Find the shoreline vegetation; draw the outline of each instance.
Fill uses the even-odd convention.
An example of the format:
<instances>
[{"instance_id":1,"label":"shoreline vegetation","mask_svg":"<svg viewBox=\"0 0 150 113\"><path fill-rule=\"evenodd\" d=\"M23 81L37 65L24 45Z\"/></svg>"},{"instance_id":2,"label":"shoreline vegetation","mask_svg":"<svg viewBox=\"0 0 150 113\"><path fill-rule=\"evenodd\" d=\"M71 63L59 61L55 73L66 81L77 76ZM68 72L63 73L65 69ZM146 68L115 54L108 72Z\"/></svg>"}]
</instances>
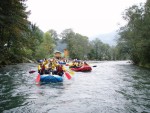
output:
<instances>
[{"instance_id":1,"label":"shoreline vegetation","mask_svg":"<svg viewBox=\"0 0 150 113\"><path fill-rule=\"evenodd\" d=\"M133 63L135 65L142 67L150 68L150 32L149 34L150 29L149 24L150 26L150 0L147 0L145 4L134 5L125 10L123 15L123 19L127 21L127 24L118 30L117 45L115 46L111 46L102 42L98 37L90 41L88 37L75 32L70 28L66 29L59 34L55 30L51 29L44 33L39 27L32 23L28 20L28 16L31 12L26 10L26 5L25 1L20 0L14 1L1 0L0 8L1 10L0 17L0 34L1 38L0 45L0 66L19 63L27 63L25 62L32 63L37 61L34 59L40 59L49 58L53 57L53 53L57 50L61 52L60 50L67 50L69 54L68 53L68 58L75 59L89 60L106 61L112 61L125 60L130 59Z\"/></svg>"},{"instance_id":2,"label":"shoreline vegetation","mask_svg":"<svg viewBox=\"0 0 150 113\"><path fill-rule=\"evenodd\" d=\"M143 64L145 65L139 64L138 66L145 68L146 68L150 69L150 64Z\"/></svg>"},{"instance_id":3,"label":"shoreline vegetation","mask_svg":"<svg viewBox=\"0 0 150 113\"><path fill-rule=\"evenodd\" d=\"M24 58L24 61L22 62L17 62L19 63L15 62L17 63L12 63L8 61L9 62L1 62L0 64L0 68L11 65L16 65L20 63L38 63L35 59L33 60L27 59L29 58ZM112 61L127 61L127 63L129 63L133 65L135 65L134 62L130 60L105 60L101 61L95 60L85 60L89 63L94 63L101 62L105 62L109 61L107 62ZM136 65L137 66L148 69L150 69L150 64L146 64L142 65L144 64L138 64L140 65Z\"/></svg>"},{"instance_id":4,"label":"shoreline vegetation","mask_svg":"<svg viewBox=\"0 0 150 113\"><path fill-rule=\"evenodd\" d=\"M31 60L27 58L24 58L23 61L19 62L18 62L4 61L0 62L0 68L10 65L15 65L21 63L37 63L37 61L35 60Z\"/></svg>"}]
</instances>

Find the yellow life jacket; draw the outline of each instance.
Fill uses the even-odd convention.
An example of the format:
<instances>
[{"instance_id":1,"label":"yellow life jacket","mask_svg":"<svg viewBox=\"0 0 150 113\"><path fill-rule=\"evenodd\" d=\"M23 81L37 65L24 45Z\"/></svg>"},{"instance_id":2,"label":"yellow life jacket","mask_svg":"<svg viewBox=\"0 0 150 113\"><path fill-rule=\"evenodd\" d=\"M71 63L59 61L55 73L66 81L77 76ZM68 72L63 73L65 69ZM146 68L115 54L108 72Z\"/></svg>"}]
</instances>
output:
<instances>
[{"instance_id":1,"label":"yellow life jacket","mask_svg":"<svg viewBox=\"0 0 150 113\"><path fill-rule=\"evenodd\" d=\"M55 70L58 64L56 62L52 62L52 70Z\"/></svg>"},{"instance_id":2,"label":"yellow life jacket","mask_svg":"<svg viewBox=\"0 0 150 113\"><path fill-rule=\"evenodd\" d=\"M45 65L45 68L48 69L48 65Z\"/></svg>"},{"instance_id":3,"label":"yellow life jacket","mask_svg":"<svg viewBox=\"0 0 150 113\"><path fill-rule=\"evenodd\" d=\"M44 65L48 64L48 60L46 60L43 62L43 66Z\"/></svg>"},{"instance_id":4,"label":"yellow life jacket","mask_svg":"<svg viewBox=\"0 0 150 113\"><path fill-rule=\"evenodd\" d=\"M66 71L66 68L64 66L62 67L63 71Z\"/></svg>"},{"instance_id":5,"label":"yellow life jacket","mask_svg":"<svg viewBox=\"0 0 150 113\"><path fill-rule=\"evenodd\" d=\"M40 64L39 66L38 64L38 70L42 69L41 68Z\"/></svg>"}]
</instances>

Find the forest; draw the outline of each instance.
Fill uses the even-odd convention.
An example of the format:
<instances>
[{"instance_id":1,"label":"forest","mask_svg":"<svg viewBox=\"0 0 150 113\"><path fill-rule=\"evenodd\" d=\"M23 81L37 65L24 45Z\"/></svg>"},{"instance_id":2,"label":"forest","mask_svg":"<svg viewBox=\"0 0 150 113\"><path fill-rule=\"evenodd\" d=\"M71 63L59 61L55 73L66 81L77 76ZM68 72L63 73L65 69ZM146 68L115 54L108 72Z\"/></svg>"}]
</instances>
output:
<instances>
[{"instance_id":1,"label":"forest","mask_svg":"<svg viewBox=\"0 0 150 113\"><path fill-rule=\"evenodd\" d=\"M90 42L88 37L75 32L70 28L66 29L59 34L53 29L48 30L47 32L43 32L36 24L32 23L28 20L28 16L30 15L30 11L26 11L27 6L26 5L26 0L1 0L0 9L0 54L1 52L0 59L0 65L6 65L15 63L19 63L31 61L35 61L39 59L54 57L53 56L55 50L58 45L58 41L67 45L66 48L69 52L69 58L72 59L93 60L101 61L106 60L131 60L135 64L141 66L150 68L150 31L150 1L148 0L143 6L142 4L138 5L134 5L125 10L123 15L123 19L127 21L126 25L121 27L118 31L119 37L115 40L117 40L117 46L111 46L102 42L100 39L96 38Z\"/></svg>"}]
</instances>

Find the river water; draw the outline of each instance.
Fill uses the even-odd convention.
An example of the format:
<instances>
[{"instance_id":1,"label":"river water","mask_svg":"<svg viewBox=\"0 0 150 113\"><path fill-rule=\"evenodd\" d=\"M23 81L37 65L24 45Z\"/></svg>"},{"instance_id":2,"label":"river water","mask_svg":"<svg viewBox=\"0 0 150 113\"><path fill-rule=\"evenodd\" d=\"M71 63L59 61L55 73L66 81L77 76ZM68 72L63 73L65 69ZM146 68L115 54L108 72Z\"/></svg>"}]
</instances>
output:
<instances>
[{"instance_id":1,"label":"river water","mask_svg":"<svg viewBox=\"0 0 150 113\"><path fill-rule=\"evenodd\" d=\"M106 61L104 62L91 62L90 65L92 66L96 65L98 67L92 67L92 71L84 73L82 72L77 72L73 75L71 81L64 77L64 83L57 83L41 85L38 85L34 82L37 76L37 72L30 74L29 73L30 70L37 70L37 64L28 64L30 63L25 64L11 65L0 69L0 112L7 113L68 113L150 113L150 70L138 67L131 64L126 61Z\"/></svg>"}]
</instances>

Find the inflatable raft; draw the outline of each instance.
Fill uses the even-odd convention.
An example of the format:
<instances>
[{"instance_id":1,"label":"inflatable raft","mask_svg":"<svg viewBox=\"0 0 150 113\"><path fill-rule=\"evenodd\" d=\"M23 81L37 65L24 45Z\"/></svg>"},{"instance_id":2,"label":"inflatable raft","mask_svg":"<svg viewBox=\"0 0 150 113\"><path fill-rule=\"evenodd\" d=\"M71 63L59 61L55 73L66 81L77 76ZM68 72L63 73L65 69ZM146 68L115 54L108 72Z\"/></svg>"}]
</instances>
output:
<instances>
[{"instance_id":1,"label":"inflatable raft","mask_svg":"<svg viewBox=\"0 0 150 113\"><path fill-rule=\"evenodd\" d=\"M81 67L75 68L71 68L71 70L78 72L87 72L92 70L93 69L89 66L83 66Z\"/></svg>"},{"instance_id":2,"label":"inflatable raft","mask_svg":"<svg viewBox=\"0 0 150 113\"><path fill-rule=\"evenodd\" d=\"M58 75L40 75L40 82L45 83L52 83L63 82L63 77L62 77Z\"/></svg>"}]
</instances>

